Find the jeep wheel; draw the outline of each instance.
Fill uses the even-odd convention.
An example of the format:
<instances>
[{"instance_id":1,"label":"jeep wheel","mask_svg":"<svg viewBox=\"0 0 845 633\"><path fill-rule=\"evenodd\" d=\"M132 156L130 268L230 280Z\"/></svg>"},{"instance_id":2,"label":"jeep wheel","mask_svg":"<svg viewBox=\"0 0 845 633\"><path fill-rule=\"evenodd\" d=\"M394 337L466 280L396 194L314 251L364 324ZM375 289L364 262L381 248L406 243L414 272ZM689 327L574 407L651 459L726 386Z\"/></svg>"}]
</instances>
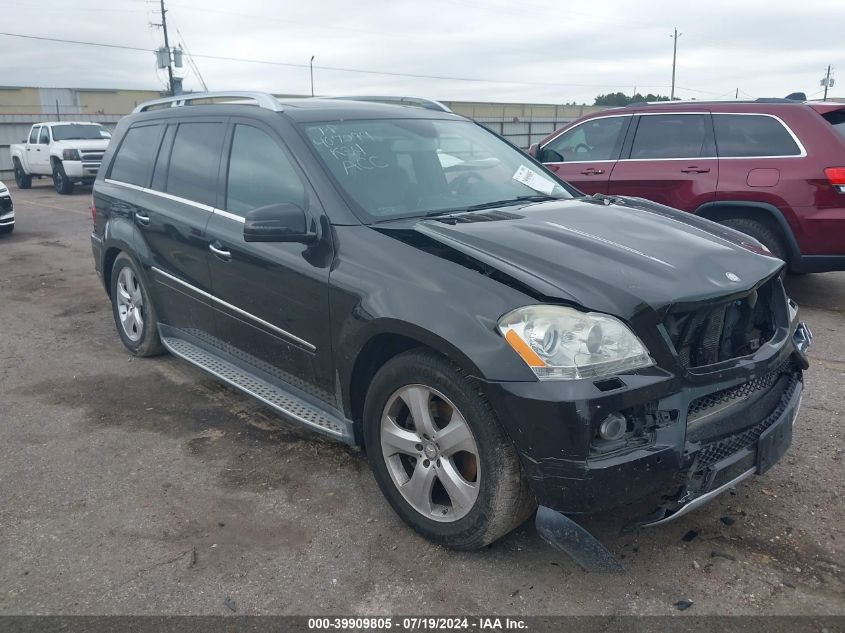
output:
<instances>
[{"instance_id":1,"label":"jeep wheel","mask_svg":"<svg viewBox=\"0 0 845 633\"><path fill-rule=\"evenodd\" d=\"M158 322L156 312L134 263L127 255L121 253L115 260L111 275L111 295L113 314L117 329L123 343L129 351L138 356L150 356L161 354L164 350L160 340L157 328Z\"/></svg>"},{"instance_id":2,"label":"jeep wheel","mask_svg":"<svg viewBox=\"0 0 845 633\"><path fill-rule=\"evenodd\" d=\"M364 413L364 438L369 460L379 486L396 512L414 529L436 543L457 549L476 549L493 542L524 522L536 507L512 444L500 427L488 403L460 369L432 352L417 350L404 353L390 360L374 377L366 398Z\"/></svg>"},{"instance_id":3,"label":"jeep wheel","mask_svg":"<svg viewBox=\"0 0 845 633\"><path fill-rule=\"evenodd\" d=\"M69 195L73 193L74 189L74 183L68 179L62 163L57 161L53 165L52 176L55 190L60 194L65 195Z\"/></svg>"},{"instance_id":4,"label":"jeep wheel","mask_svg":"<svg viewBox=\"0 0 845 633\"><path fill-rule=\"evenodd\" d=\"M722 224L753 237L767 247L774 256L788 263L788 254L781 238L776 231L767 225L761 222L747 218L731 218L719 222Z\"/></svg>"},{"instance_id":5,"label":"jeep wheel","mask_svg":"<svg viewBox=\"0 0 845 633\"><path fill-rule=\"evenodd\" d=\"M32 184L32 176L25 173L19 161L15 158L14 167L14 175L16 184L19 189L30 189Z\"/></svg>"}]
</instances>

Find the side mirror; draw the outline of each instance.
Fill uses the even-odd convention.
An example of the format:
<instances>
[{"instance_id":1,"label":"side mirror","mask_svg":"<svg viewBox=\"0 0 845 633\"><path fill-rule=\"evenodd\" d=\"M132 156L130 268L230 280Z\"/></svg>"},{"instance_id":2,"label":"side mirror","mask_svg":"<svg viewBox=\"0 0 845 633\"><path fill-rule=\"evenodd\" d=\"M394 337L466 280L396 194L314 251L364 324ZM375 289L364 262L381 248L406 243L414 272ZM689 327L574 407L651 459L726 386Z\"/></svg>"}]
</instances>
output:
<instances>
[{"instance_id":1,"label":"side mirror","mask_svg":"<svg viewBox=\"0 0 845 633\"><path fill-rule=\"evenodd\" d=\"M533 157L536 158L538 157L539 149L539 143L535 143L531 145L530 146L528 150L528 154Z\"/></svg>"},{"instance_id":2,"label":"side mirror","mask_svg":"<svg viewBox=\"0 0 845 633\"><path fill-rule=\"evenodd\" d=\"M308 225L305 211L297 205L292 203L280 203L254 209L245 216L244 231L244 241L249 242L291 242L310 243L316 241L317 234L308 230Z\"/></svg>"}]
</instances>

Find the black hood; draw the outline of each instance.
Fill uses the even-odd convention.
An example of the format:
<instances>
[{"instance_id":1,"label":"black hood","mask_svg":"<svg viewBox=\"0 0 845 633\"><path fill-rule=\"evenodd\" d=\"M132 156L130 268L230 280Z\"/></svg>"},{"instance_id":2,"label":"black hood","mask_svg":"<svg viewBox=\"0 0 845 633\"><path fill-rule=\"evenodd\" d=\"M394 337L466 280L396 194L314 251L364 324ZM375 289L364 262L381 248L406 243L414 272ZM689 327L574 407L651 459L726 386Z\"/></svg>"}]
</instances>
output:
<instances>
[{"instance_id":1,"label":"black hood","mask_svg":"<svg viewBox=\"0 0 845 633\"><path fill-rule=\"evenodd\" d=\"M413 231L495 269L545 297L575 303L586 308L628 318L647 306L658 311L672 304L704 301L748 291L776 273L784 262L750 251L760 245L749 237L695 216L640 199L624 198L605 199L588 197L556 201L393 224L391 228Z\"/></svg>"}]
</instances>

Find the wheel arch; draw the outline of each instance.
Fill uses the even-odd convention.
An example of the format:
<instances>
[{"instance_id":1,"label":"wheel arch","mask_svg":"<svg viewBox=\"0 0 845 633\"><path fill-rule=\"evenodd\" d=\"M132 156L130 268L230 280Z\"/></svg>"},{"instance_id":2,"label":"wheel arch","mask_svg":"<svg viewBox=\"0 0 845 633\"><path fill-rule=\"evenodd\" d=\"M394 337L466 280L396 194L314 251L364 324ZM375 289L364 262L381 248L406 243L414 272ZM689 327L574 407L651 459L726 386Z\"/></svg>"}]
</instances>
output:
<instances>
[{"instance_id":1,"label":"wheel arch","mask_svg":"<svg viewBox=\"0 0 845 633\"><path fill-rule=\"evenodd\" d=\"M468 376L481 376L478 367L459 349L447 341L428 331L408 323L391 323L390 327L382 328L378 331L372 331L363 341L348 370L348 377L343 383L343 400L347 415L357 424L361 421L368 388L378 370L392 358L412 349L428 349L454 363Z\"/></svg>"},{"instance_id":2,"label":"wheel arch","mask_svg":"<svg viewBox=\"0 0 845 633\"><path fill-rule=\"evenodd\" d=\"M790 264L800 259L800 249L794 234L787 220L779 209L772 204L761 202L737 201L719 201L703 204L694 211L695 215L717 222L733 218L743 218L765 222L769 226L781 236L790 258Z\"/></svg>"}]
</instances>

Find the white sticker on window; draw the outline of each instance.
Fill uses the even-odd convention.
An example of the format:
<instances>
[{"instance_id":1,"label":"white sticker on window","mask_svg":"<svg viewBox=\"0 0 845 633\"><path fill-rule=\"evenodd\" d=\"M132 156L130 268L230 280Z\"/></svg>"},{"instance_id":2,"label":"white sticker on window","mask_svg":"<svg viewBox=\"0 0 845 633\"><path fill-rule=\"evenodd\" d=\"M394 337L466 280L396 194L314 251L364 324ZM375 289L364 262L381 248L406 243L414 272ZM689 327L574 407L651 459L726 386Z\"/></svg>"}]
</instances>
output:
<instances>
[{"instance_id":1,"label":"white sticker on window","mask_svg":"<svg viewBox=\"0 0 845 633\"><path fill-rule=\"evenodd\" d=\"M550 196L556 184L524 165L522 165L516 171L512 178L517 181L528 186L533 189Z\"/></svg>"}]
</instances>

